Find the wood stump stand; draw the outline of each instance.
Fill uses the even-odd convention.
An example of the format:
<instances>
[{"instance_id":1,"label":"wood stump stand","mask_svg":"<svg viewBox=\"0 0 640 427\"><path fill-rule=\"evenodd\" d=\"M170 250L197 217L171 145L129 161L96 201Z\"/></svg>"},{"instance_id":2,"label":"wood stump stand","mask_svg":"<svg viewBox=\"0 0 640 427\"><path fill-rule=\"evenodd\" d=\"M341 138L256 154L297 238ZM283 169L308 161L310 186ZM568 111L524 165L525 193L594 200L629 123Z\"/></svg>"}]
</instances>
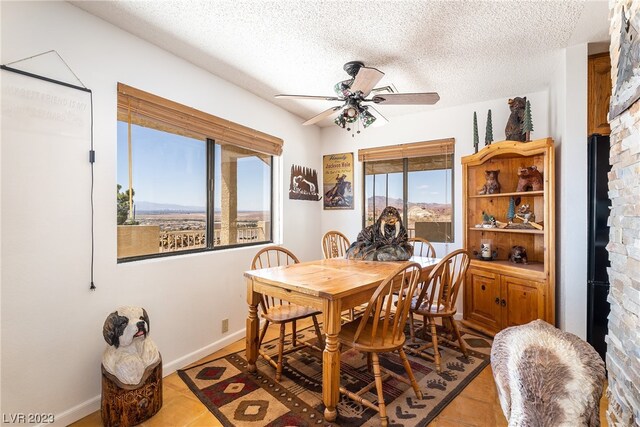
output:
<instances>
[{"instance_id":1,"label":"wood stump stand","mask_svg":"<svg viewBox=\"0 0 640 427\"><path fill-rule=\"evenodd\" d=\"M162 406L162 358L160 360L147 368L139 384L133 385L124 384L106 370L101 364L102 376L101 415L103 425L107 427L127 427L139 424L156 414Z\"/></svg>"}]
</instances>

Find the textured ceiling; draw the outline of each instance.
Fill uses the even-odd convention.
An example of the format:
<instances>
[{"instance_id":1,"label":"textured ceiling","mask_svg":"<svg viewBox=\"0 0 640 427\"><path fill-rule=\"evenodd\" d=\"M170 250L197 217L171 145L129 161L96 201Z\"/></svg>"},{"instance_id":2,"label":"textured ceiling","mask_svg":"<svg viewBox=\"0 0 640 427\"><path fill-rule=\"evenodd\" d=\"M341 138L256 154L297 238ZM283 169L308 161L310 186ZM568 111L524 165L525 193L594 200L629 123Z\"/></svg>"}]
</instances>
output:
<instances>
[{"instance_id":1,"label":"textured ceiling","mask_svg":"<svg viewBox=\"0 0 640 427\"><path fill-rule=\"evenodd\" d=\"M378 86L394 85L399 92L439 92L441 99L436 106L376 106L387 117L418 111L522 94L547 88L555 66L554 51L579 42L599 41L608 39L607 3L563 0L549 1L306 1L299 0L261 1L195 1L75 1L71 3L214 74L278 105L305 119L337 104L326 101L307 101L277 100L272 97L278 93L333 96L333 84L348 77L341 67L346 61L359 60L386 73ZM318 125L329 126L332 121L326 120Z\"/></svg>"}]
</instances>

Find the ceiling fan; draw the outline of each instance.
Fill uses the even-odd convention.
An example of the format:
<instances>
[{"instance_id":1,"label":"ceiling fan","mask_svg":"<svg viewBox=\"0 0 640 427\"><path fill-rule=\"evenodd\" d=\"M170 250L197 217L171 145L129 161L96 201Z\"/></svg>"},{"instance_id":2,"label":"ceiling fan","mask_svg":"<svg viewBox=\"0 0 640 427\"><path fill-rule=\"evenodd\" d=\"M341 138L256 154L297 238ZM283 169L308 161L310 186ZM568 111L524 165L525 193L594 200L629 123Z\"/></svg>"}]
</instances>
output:
<instances>
[{"instance_id":1,"label":"ceiling fan","mask_svg":"<svg viewBox=\"0 0 640 427\"><path fill-rule=\"evenodd\" d=\"M386 118L371 105L366 105L366 103L385 105L431 105L436 103L440 98L436 92L420 93L396 93L395 89L391 86L376 88L375 87L385 74L376 68L366 67L359 61L352 61L345 63L343 68L351 78L335 84L334 89L336 96L289 95L281 94L275 98L338 101L343 104L334 106L305 121L302 125L309 125L314 124L332 115L337 111L342 110L334 120L336 125L351 131L351 124L359 120L365 129L377 120L387 122ZM370 94L371 98L367 99Z\"/></svg>"}]
</instances>

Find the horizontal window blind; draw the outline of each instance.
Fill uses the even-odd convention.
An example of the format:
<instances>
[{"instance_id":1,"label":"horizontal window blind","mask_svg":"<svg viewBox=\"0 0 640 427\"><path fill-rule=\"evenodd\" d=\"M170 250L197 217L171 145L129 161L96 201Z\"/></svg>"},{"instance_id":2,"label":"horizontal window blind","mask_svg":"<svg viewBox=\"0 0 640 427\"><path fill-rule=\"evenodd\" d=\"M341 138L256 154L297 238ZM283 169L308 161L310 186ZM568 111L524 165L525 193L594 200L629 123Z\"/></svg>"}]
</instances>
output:
<instances>
[{"instance_id":1,"label":"horizontal window blind","mask_svg":"<svg viewBox=\"0 0 640 427\"><path fill-rule=\"evenodd\" d=\"M368 162L375 161L399 159L442 155L454 153L455 138L451 138L435 140L387 146L363 149L358 150L358 160Z\"/></svg>"},{"instance_id":2,"label":"horizontal window blind","mask_svg":"<svg viewBox=\"0 0 640 427\"><path fill-rule=\"evenodd\" d=\"M220 144L229 144L266 154L278 156L282 154L283 140L267 134L195 109L126 85L118 82L118 120L170 132L178 132L184 136L201 139L211 138Z\"/></svg>"}]
</instances>

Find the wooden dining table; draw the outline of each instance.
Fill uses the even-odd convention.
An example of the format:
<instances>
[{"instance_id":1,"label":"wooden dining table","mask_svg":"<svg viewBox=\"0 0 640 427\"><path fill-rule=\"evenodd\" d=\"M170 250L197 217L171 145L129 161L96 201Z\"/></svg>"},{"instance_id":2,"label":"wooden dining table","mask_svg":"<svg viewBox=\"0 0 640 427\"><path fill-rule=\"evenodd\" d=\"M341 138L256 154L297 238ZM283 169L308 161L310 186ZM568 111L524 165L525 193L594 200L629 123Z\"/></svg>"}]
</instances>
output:
<instances>
[{"instance_id":1,"label":"wooden dining table","mask_svg":"<svg viewBox=\"0 0 640 427\"><path fill-rule=\"evenodd\" d=\"M323 400L325 407L324 416L327 421L335 421L337 416L337 404L339 400L340 372L340 356L337 336L341 329L341 311L367 303L380 283L404 262L386 262L353 260L333 258L249 271L244 272L247 283L248 316L246 322L246 354L249 372L255 372L258 354L259 326L258 305L262 294L273 296L297 304L315 308L324 314L325 347L323 353ZM423 281L440 259L413 256L410 261L420 263Z\"/></svg>"}]
</instances>

